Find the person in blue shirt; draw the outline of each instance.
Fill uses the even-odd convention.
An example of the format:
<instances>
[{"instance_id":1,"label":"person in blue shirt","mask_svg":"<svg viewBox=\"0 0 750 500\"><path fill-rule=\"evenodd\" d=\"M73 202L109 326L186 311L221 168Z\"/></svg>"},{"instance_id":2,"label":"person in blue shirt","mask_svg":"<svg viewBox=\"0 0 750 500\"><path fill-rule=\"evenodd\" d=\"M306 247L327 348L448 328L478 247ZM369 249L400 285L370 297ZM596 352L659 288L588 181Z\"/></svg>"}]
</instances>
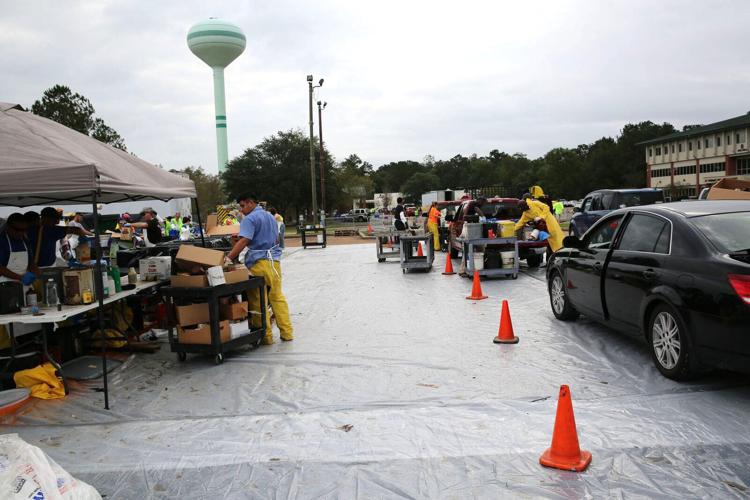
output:
<instances>
[{"instance_id":1,"label":"person in blue shirt","mask_svg":"<svg viewBox=\"0 0 750 500\"><path fill-rule=\"evenodd\" d=\"M26 286L31 285L41 273L33 263L31 259L31 248L26 238L26 233L28 225L25 217L19 213L14 213L9 216L4 229L0 234L0 281L17 281Z\"/></svg>"},{"instance_id":2,"label":"person in blue shirt","mask_svg":"<svg viewBox=\"0 0 750 500\"><path fill-rule=\"evenodd\" d=\"M61 226L58 225L61 219L60 213L52 207L46 207L41 212L41 217L39 225L29 226L28 231L28 239L31 251L32 261L35 265L42 267L54 266L57 255L57 242L62 239L68 234L74 234L80 236L85 236L85 232L81 227Z\"/></svg>"},{"instance_id":3,"label":"person in blue shirt","mask_svg":"<svg viewBox=\"0 0 750 500\"><path fill-rule=\"evenodd\" d=\"M282 251L278 242L279 231L277 223L273 216L259 205L257 198L253 195L242 195L236 199L244 216L241 222L238 240L226 258L229 263L233 262L246 247L245 263L253 276L260 276L264 278L266 285L263 290L274 314L282 341L293 341L293 331L287 302L282 290L281 266L279 262ZM249 310L254 311L260 310L260 298L259 291L255 290L249 298ZM267 329L264 343L268 345L273 343L273 338L270 320L270 315L266 307L266 321ZM254 325L259 327L260 321L255 315L253 321Z\"/></svg>"}]
</instances>

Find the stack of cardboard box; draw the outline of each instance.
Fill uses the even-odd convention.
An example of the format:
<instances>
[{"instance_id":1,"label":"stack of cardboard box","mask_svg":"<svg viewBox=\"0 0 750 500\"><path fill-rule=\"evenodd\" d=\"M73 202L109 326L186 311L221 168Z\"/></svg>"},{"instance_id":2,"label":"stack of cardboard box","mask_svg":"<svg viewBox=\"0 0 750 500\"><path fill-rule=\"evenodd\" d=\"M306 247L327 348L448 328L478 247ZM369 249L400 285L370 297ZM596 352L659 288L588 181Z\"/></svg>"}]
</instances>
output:
<instances>
[{"instance_id":1,"label":"stack of cardboard box","mask_svg":"<svg viewBox=\"0 0 750 500\"><path fill-rule=\"evenodd\" d=\"M224 252L190 245L181 245L175 259L175 267L184 271L171 276L171 286L190 288L216 286L226 283L236 283L247 280L249 276L248 270L244 265L224 266ZM178 342L185 343L211 344L211 337L209 307L207 303L195 303L185 305L175 306L175 315L177 320ZM248 303L239 301L234 297L222 297L219 304L220 320L220 337L222 343L234 338L247 330Z\"/></svg>"}]
</instances>

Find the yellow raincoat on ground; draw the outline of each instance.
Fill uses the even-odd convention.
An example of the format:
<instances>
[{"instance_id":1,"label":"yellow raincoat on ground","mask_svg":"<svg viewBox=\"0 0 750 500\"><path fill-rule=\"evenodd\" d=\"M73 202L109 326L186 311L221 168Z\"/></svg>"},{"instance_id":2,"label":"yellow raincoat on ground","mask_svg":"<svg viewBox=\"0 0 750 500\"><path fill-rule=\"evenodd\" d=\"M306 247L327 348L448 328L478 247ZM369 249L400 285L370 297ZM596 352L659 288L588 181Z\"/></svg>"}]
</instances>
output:
<instances>
[{"instance_id":1,"label":"yellow raincoat on ground","mask_svg":"<svg viewBox=\"0 0 750 500\"><path fill-rule=\"evenodd\" d=\"M31 396L42 399L50 399L63 398L65 394L64 386L61 380L55 374L56 370L52 364L45 363L33 368L19 371L14 374L14 382L18 388L29 388L31 392Z\"/></svg>"},{"instance_id":2,"label":"yellow raincoat on ground","mask_svg":"<svg viewBox=\"0 0 750 500\"><path fill-rule=\"evenodd\" d=\"M552 251L556 251L563 247L562 243L564 236L563 232L558 222L550 211L548 206L544 203L533 199L526 199L529 209L523 212L521 219L515 225L516 232L523 227L527 222L536 220L538 218L544 220L547 226L547 231L549 234L548 243Z\"/></svg>"}]
</instances>

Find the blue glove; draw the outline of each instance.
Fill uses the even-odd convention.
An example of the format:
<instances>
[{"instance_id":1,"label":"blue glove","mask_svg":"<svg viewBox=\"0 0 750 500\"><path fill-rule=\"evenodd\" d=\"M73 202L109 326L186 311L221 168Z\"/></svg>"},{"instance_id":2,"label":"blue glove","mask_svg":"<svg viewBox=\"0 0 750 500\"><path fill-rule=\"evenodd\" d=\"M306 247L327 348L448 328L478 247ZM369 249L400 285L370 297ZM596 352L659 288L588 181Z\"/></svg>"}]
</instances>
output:
<instances>
[{"instance_id":1,"label":"blue glove","mask_svg":"<svg viewBox=\"0 0 750 500\"><path fill-rule=\"evenodd\" d=\"M22 276L21 281L23 285L28 286L32 284L36 279L36 275L33 273L29 271L28 271Z\"/></svg>"}]
</instances>

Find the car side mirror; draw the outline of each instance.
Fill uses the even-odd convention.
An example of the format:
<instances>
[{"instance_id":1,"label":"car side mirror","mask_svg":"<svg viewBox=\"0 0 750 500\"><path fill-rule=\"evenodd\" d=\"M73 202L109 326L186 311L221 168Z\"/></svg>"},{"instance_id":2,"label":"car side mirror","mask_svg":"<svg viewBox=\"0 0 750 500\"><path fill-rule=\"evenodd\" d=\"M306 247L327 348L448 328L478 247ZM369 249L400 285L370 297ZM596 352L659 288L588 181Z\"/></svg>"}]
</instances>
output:
<instances>
[{"instance_id":1,"label":"car side mirror","mask_svg":"<svg viewBox=\"0 0 750 500\"><path fill-rule=\"evenodd\" d=\"M445 216L444 220L447 222L453 222L454 220L454 216L451 214L449 214Z\"/></svg>"},{"instance_id":2,"label":"car side mirror","mask_svg":"<svg viewBox=\"0 0 750 500\"><path fill-rule=\"evenodd\" d=\"M567 248L571 248L580 249L583 247L583 242L576 236L571 235L564 238L563 241L563 247Z\"/></svg>"}]
</instances>

